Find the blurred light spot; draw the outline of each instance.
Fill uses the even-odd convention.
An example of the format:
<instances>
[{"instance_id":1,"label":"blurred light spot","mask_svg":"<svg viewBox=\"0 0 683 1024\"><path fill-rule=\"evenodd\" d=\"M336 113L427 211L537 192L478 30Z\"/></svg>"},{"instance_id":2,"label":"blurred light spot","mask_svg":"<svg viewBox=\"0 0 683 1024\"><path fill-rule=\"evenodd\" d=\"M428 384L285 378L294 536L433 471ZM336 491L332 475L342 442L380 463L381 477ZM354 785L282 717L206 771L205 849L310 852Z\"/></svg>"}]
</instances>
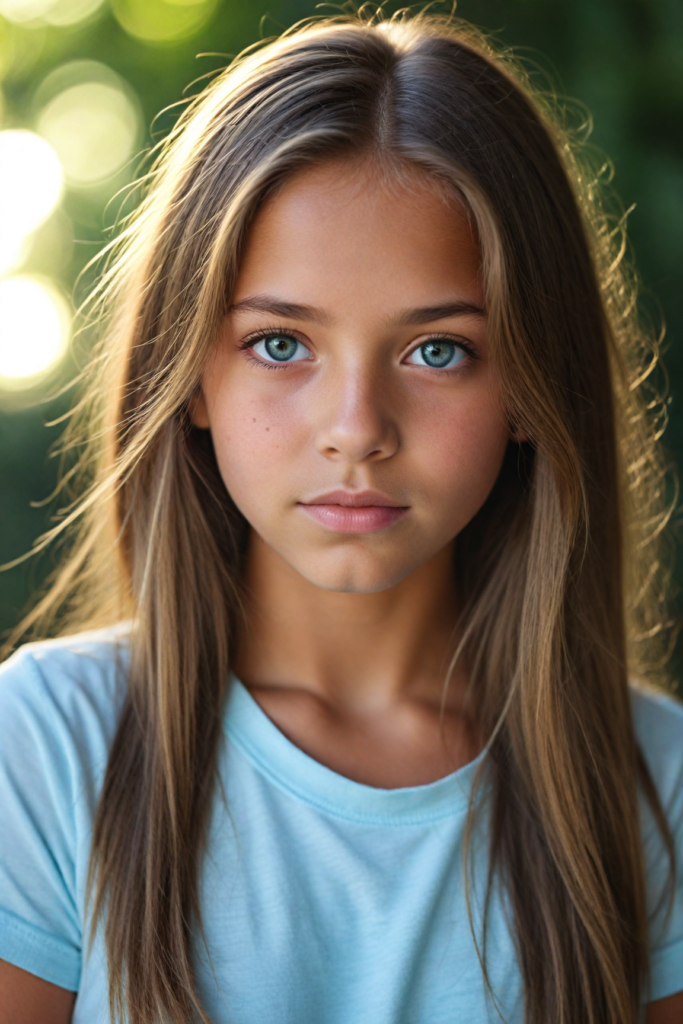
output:
<instances>
[{"instance_id":1,"label":"blurred light spot","mask_svg":"<svg viewBox=\"0 0 683 1024\"><path fill-rule=\"evenodd\" d=\"M151 43L175 42L188 38L200 30L207 22L216 8L218 0L112 0L112 8L117 19L126 32L135 37Z\"/></svg>"},{"instance_id":2,"label":"blurred light spot","mask_svg":"<svg viewBox=\"0 0 683 1024\"><path fill-rule=\"evenodd\" d=\"M52 146L45 139L30 131L23 129L12 129L0 132L0 224L4 230L9 225L18 225L25 235L47 218L56 206L61 196L63 181L60 161Z\"/></svg>"},{"instance_id":3,"label":"blurred light spot","mask_svg":"<svg viewBox=\"0 0 683 1024\"><path fill-rule=\"evenodd\" d=\"M36 115L47 102L66 89L74 85L92 82L99 82L113 86L127 88L126 84L115 71L107 65L95 60L87 59L78 59L57 66L40 82L33 96L33 109Z\"/></svg>"},{"instance_id":4,"label":"blurred light spot","mask_svg":"<svg viewBox=\"0 0 683 1024\"><path fill-rule=\"evenodd\" d=\"M70 25L78 23L88 17L102 6L103 0L0 0L0 13L9 21L20 24L24 23L35 24L42 21L55 25Z\"/></svg>"},{"instance_id":5,"label":"blurred light spot","mask_svg":"<svg viewBox=\"0 0 683 1024\"><path fill-rule=\"evenodd\" d=\"M30 238L11 234L3 229L0 233L0 277L13 270L20 268L28 257L31 249Z\"/></svg>"},{"instance_id":6,"label":"blurred light spot","mask_svg":"<svg viewBox=\"0 0 683 1024\"><path fill-rule=\"evenodd\" d=\"M0 14L10 21L18 23L29 22L34 21L41 18L56 0L0 0Z\"/></svg>"},{"instance_id":7,"label":"blurred light spot","mask_svg":"<svg viewBox=\"0 0 683 1024\"><path fill-rule=\"evenodd\" d=\"M102 7L104 0L55 0L47 10L44 16L46 23L57 26L66 26L76 24L90 17Z\"/></svg>"},{"instance_id":8,"label":"blurred light spot","mask_svg":"<svg viewBox=\"0 0 683 1024\"><path fill-rule=\"evenodd\" d=\"M12 389L30 386L37 377L54 366L65 353L69 340L71 316L68 304L62 295L51 282L30 276L17 275L0 280L0 386Z\"/></svg>"},{"instance_id":9,"label":"blurred light spot","mask_svg":"<svg viewBox=\"0 0 683 1024\"><path fill-rule=\"evenodd\" d=\"M48 77L38 90L37 98L47 98L37 118L37 129L52 145L60 157L68 185L78 188L90 187L106 181L119 171L132 156L141 139L141 120L134 94L111 69L92 61L79 61L59 68Z\"/></svg>"},{"instance_id":10,"label":"blurred light spot","mask_svg":"<svg viewBox=\"0 0 683 1024\"><path fill-rule=\"evenodd\" d=\"M8 130L0 132L0 275L20 265L27 252L27 241L32 232L50 216L60 200L63 184L62 168L58 157L51 145L35 133L25 130Z\"/></svg>"}]
</instances>

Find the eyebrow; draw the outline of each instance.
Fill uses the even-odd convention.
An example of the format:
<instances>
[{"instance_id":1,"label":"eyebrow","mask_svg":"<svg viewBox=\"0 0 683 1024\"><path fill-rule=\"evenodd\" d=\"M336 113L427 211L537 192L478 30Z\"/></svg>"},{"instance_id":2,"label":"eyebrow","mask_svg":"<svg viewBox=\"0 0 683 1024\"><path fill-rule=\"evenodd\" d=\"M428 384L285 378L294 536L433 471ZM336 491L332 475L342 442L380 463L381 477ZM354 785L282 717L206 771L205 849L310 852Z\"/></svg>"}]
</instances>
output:
<instances>
[{"instance_id":1,"label":"eyebrow","mask_svg":"<svg viewBox=\"0 0 683 1024\"><path fill-rule=\"evenodd\" d=\"M477 304L465 301L456 302L416 308L403 311L396 320L399 325L415 325L460 316L475 316L481 318L486 318L486 310Z\"/></svg>"},{"instance_id":2,"label":"eyebrow","mask_svg":"<svg viewBox=\"0 0 683 1024\"><path fill-rule=\"evenodd\" d=\"M307 305L289 302L267 295L255 294L231 305L228 309L228 314L243 312L260 312L292 319L329 325L331 319L323 311ZM477 304L465 300L403 310L393 322L401 326L416 325L459 316L473 316L486 319L486 311Z\"/></svg>"},{"instance_id":3,"label":"eyebrow","mask_svg":"<svg viewBox=\"0 0 683 1024\"><path fill-rule=\"evenodd\" d=\"M291 319L329 324L329 317L322 311L306 305L284 301L268 295L253 295L231 305L228 309L228 314L243 312L262 312Z\"/></svg>"}]
</instances>

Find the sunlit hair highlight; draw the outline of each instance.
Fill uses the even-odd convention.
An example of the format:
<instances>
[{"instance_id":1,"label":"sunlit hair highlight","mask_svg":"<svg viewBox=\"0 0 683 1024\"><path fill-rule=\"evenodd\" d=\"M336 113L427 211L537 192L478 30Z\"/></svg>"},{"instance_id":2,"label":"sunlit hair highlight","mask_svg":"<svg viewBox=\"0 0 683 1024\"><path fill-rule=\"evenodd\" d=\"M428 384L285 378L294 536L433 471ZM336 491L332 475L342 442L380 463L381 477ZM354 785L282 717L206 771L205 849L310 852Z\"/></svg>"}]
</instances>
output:
<instances>
[{"instance_id":1,"label":"sunlit hair highlight","mask_svg":"<svg viewBox=\"0 0 683 1024\"><path fill-rule=\"evenodd\" d=\"M198 882L216 773L222 707L240 615L240 568L248 527L221 483L209 434L192 426L187 410L229 304L249 226L260 205L294 174L323 160L363 160L383 174L417 174L451 192L469 209L481 246L491 349L511 424L521 441L511 445L493 493L456 543L455 573L462 606L457 656L468 665L472 706L489 743L480 781L492 783L490 888L500 878L510 894L528 1024L621 1024L636 1020L648 979L648 928L637 791L642 786L667 837L661 811L634 738L627 680L655 680L667 625L659 545L666 516L665 471L657 445L660 420L646 387L657 346L637 320L634 284L619 257L620 224L611 224L577 145L514 61L461 21L424 15L383 21L355 17L313 21L238 59L189 105L161 150L139 208L114 245L93 302L107 329L93 359L90 387L80 420L92 440L80 464L94 476L58 529L81 523L70 559L25 627L62 608L64 631L131 619L128 695L111 753L95 826L92 863L93 921L105 924L112 1015L136 1023L208 1021L196 989L191 954L201 926ZM475 936L485 970L486 935Z\"/></svg>"}]
</instances>

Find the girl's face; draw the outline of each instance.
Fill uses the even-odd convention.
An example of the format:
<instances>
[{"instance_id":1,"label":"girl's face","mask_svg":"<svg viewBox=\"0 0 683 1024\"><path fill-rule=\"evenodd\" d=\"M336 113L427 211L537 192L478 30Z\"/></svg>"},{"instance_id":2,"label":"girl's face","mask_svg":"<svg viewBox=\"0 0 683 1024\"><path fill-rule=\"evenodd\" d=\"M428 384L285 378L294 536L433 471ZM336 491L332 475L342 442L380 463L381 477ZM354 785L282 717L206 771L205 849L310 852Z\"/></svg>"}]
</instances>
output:
<instances>
[{"instance_id":1,"label":"girl's face","mask_svg":"<svg viewBox=\"0 0 683 1024\"><path fill-rule=\"evenodd\" d=\"M487 348L487 330L477 242L464 211L418 176L408 182L385 182L377 171L338 160L299 174L263 206L252 226L233 301L192 414L197 425L210 428L221 475L233 499L265 546L317 587L333 591L372 592L388 588L443 552L484 503L497 477L510 436Z\"/></svg>"}]
</instances>

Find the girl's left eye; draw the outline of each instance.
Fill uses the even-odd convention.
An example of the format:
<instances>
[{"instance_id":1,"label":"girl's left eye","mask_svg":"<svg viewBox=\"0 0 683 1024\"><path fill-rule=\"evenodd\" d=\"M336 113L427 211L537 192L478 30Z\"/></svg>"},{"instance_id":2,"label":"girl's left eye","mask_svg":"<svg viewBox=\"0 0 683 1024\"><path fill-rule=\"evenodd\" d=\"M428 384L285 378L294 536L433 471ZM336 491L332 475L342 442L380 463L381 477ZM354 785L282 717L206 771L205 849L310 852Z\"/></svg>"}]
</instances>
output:
<instances>
[{"instance_id":1,"label":"girl's left eye","mask_svg":"<svg viewBox=\"0 0 683 1024\"><path fill-rule=\"evenodd\" d=\"M410 354L408 361L415 365L420 365L438 369L453 369L466 360L468 353L459 345L448 340L435 338L422 344Z\"/></svg>"},{"instance_id":2,"label":"girl's left eye","mask_svg":"<svg viewBox=\"0 0 683 1024\"><path fill-rule=\"evenodd\" d=\"M270 363L282 363L298 361L310 358L311 353L299 340L290 335L277 333L263 338L252 346L254 352L263 360Z\"/></svg>"}]
</instances>

